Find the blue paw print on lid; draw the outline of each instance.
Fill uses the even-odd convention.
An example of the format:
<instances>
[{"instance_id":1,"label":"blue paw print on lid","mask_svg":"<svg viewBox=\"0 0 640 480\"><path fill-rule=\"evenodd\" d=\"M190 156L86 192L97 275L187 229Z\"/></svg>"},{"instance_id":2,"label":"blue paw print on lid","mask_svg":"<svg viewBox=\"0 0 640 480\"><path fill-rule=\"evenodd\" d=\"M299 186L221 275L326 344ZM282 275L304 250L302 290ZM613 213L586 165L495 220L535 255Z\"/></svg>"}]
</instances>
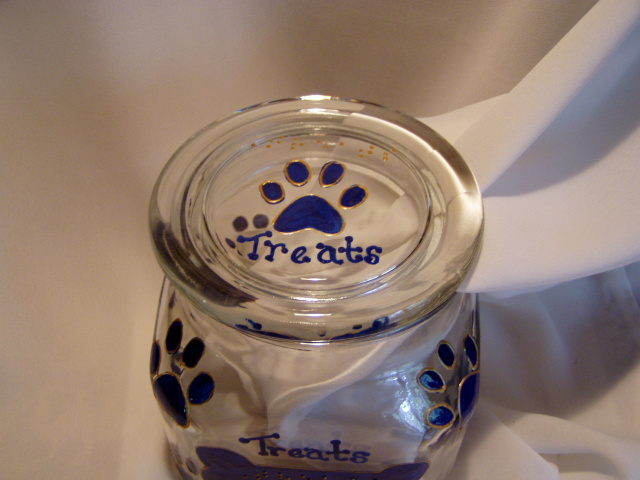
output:
<instances>
[{"instance_id":1,"label":"blue paw print on lid","mask_svg":"<svg viewBox=\"0 0 640 480\"><path fill-rule=\"evenodd\" d=\"M426 422L430 427L438 429L446 429L457 423L459 428L465 425L473 412L478 399L479 385L479 354L476 342L473 336L467 335L464 340L464 350L467 361L466 365L460 365L459 368L470 371L462 379L457 386L457 412L454 407L445 402L439 402L429 408L425 416ZM456 387L449 384L439 369L429 367L421 371L418 375L418 383L427 393L435 395L446 394L448 389ZM438 360L449 376L457 364L457 357L454 348L446 341L441 341L436 350Z\"/></svg>"},{"instance_id":2,"label":"blue paw print on lid","mask_svg":"<svg viewBox=\"0 0 640 480\"><path fill-rule=\"evenodd\" d=\"M152 379L153 392L162 409L179 425L186 428L190 423L190 405L203 405L212 398L215 387L214 379L209 373L201 372L191 379L185 392L182 381L185 371L193 369L198 365L205 352L205 345L200 338L194 337L181 349L183 337L183 326L181 320L177 319L169 327L165 336L164 349L171 358L173 371L158 374L162 356L162 348L159 341L155 341L152 345L150 364L150 372Z\"/></svg>"},{"instance_id":3,"label":"blue paw print on lid","mask_svg":"<svg viewBox=\"0 0 640 480\"><path fill-rule=\"evenodd\" d=\"M340 233L344 227L344 220L341 214L329 201L318 195L310 194L299 197L293 201L280 212L274 221L273 228L280 233L293 233L308 229L315 230L325 234L332 235ZM308 165L303 160L292 160L286 164L284 171L287 181L295 187L302 187L310 181L312 174ZM351 209L359 206L365 201L368 195L367 189L360 185L351 185L343 191L338 202L339 207L343 209ZM326 188L333 187L343 179L346 169L340 162L331 161L323 166L319 175L319 184ZM270 204L277 204L285 200L285 191L281 184L276 181L268 180L261 184L260 191L263 199Z\"/></svg>"}]
</instances>

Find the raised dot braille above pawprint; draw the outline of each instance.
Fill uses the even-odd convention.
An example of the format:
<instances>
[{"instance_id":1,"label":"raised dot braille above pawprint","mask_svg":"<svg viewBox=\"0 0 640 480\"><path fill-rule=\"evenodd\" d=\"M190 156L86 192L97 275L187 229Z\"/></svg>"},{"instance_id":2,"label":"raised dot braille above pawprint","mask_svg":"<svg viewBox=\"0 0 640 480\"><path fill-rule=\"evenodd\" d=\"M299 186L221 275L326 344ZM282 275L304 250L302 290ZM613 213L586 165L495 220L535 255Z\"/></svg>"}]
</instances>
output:
<instances>
[{"instance_id":1,"label":"raised dot braille above pawprint","mask_svg":"<svg viewBox=\"0 0 640 480\"><path fill-rule=\"evenodd\" d=\"M344 228L345 222L339 210L323 197L315 194L309 194L297 198L287 205L276 217L273 224L273 229L281 233L294 233L309 229L330 235L339 234ZM294 187L303 187L311 180L312 172L308 165L303 160L292 160L285 165L284 172L286 180ZM338 207L345 210L355 208L364 203L368 196L368 190L362 185L352 185L343 190L338 201ZM338 184L344 177L346 167L340 162L333 161L325 164L319 174L319 184L324 188L331 188ZM278 204L284 201L286 194L282 184L274 180L269 180L262 183L259 188L263 199L269 204Z\"/></svg>"},{"instance_id":2,"label":"raised dot braille above pawprint","mask_svg":"<svg viewBox=\"0 0 640 480\"><path fill-rule=\"evenodd\" d=\"M428 409L425 418L428 426L438 429L446 429L457 423L459 429L466 424L477 403L479 387L479 356L475 337L467 335L464 341L464 350L467 361L466 365L458 365L456 352L447 341L441 341L437 348L437 357L444 370L437 368L429 367L422 370L418 375L418 383L433 399L451 396L446 394L448 389L457 387L457 405L453 406L444 401L436 403ZM451 371L457 366L463 372L468 372L457 385L448 383L446 377L451 376Z\"/></svg>"},{"instance_id":3,"label":"raised dot braille above pawprint","mask_svg":"<svg viewBox=\"0 0 640 480\"><path fill-rule=\"evenodd\" d=\"M154 394L163 411L168 415L179 425L186 428L190 425L191 420L190 411L191 407L206 404L212 397L216 386L213 378L208 372L200 372L194 376L190 373L197 367L205 352L205 344L198 336L193 338L182 348L183 332L183 324L178 318L172 322L167 331L163 345L157 339L152 345L150 364L150 370ZM163 353L169 356L171 363L171 371L159 372ZM183 381L187 375L190 379L185 392Z\"/></svg>"}]
</instances>

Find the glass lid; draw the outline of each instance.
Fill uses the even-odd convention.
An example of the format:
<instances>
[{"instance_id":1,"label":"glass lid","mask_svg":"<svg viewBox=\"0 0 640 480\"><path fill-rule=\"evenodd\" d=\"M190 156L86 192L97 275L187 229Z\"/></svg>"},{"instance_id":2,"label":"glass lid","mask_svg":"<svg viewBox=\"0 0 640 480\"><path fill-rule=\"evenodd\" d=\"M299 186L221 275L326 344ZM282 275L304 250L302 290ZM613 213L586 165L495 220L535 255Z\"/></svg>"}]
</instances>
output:
<instances>
[{"instance_id":1,"label":"glass lid","mask_svg":"<svg viewBox=\"0 0 640 480\"><path fill-rule=\"evenodd\" d=\"M313 341L345 338L398 329L426 318L452 295L464 277L478 248L482 224L482 200L472 173L454 149L436 133L415 119L373 104L323 96L310 96L266 103L235 112L203 129L180 148L164 168L153 193L150 212L151 228L156 253L167 277L212 318L259 335Z\"/></svg>"}]
</instances>

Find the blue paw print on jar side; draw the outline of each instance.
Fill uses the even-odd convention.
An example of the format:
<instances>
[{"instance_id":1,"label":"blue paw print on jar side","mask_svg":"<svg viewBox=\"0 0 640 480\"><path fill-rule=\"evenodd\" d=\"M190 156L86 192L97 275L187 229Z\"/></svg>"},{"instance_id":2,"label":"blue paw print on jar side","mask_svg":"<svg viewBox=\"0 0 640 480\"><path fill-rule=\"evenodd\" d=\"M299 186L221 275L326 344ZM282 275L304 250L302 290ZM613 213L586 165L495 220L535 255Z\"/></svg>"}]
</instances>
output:
<instances>
[{"instance_id":1,"label":"blue paw print on jar side","mask_svg":"<svg viewBox=\"0 0 640 480\"><path fill-rule=\"evenodd\" d=\"M341 214L331 203L322 197L314 194L308 194L295 199L276 216L273 225L274 230L283 233L294 233L308 229L315 230L328 235L334 235L343 231L345 223ZM303 160L292 160L286 164L284 169L285 177L290 184L295 187L302 187L310 181L312 174L310 167ZM323 166L319 175L319 184L324 188L333 187L343 179L346 169L340 162L332 161ZM348 209L356 208L364 202L368 195L367 189L360 185L351 185L343 191L338 202L339 208ZM267 180L260 185L260 192L264 200L270 204L277 204L283 202L286 194L283 187L279 182L272 180Z\"/></svg>"},{"instance_id":2,"label":"blue paw print on jar side","mask_svg":"<svg viewBox=\"0 0 640 480\"><path fill-rule=\"evenodd\" d=\"M169 415L177 424L185 428L189 426L191 421L190 410L191 405L202 405L210 400L213 396L215 388L215 382L212 376L206 372L201 372L191 379L185 391L183 384L183 377L185 373L197 367L205 352L204 342L198 337L193 338L181 349L183 337L183 326L181 320L177 319L172 322L167 331L164 343L164 350L169 356L171 360L172 371L159 373L163 350L158 340L152 344L150 363L150 372L154 394L163 411Z\"/></svg>"},{"instance_id":3,"label":"blue paw print on jar side","mask_svg":"<svg viewBox=\"0 0 640 480\"><path fill-rule=\"evenodd\" d=\"M424 369L417 375L418 384L429 394L435 398L447 393L449 389L457 387L457 405L453 406L445 402L438 402L428 409L425 416L426 423L430 427L438 429L446 429L456 424L460 429L464 426L473 412L477 403L479 390L479 354L475 338L468 334L464 340L464 350L467 361L465 365L457 365L457 357L454 348L446 341L441 341L436 350L438 361L448 375L454 372L454 368L458 366L460 372L469 371L456 386L453 380L449 384L439 369L430 367ZM456 397L451 394L446 397Z\"/></svg>"}]
</instances>

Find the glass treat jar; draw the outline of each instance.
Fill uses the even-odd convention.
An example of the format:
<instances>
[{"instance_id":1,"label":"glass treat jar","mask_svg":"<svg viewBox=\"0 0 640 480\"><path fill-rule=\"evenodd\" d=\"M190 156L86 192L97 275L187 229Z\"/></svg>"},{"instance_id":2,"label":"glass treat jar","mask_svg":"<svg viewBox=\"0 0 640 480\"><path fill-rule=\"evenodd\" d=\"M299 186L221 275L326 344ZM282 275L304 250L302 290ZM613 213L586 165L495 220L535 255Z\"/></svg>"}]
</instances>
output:
<instances>
[{"instance_id":1,"label":"glass treat jar","mask_svg":"<svg viewBox=\"0 0 640 480\"><path fill-rule=\"evenodd\" d=\"M417 120L373 104L322 96L310 96L266 103L235 112L198 132L173 155L156 184L150 207L150 227L155 252L165 274L150 362L151 384L166 423L166 431L180 474L186 479L221 480L411 480L444 478L450 469L479 394L479 343L475 296L456 292L477 253L483 223L481 194L468 167L450 144Z\"/></svg>"}]
</instances>

